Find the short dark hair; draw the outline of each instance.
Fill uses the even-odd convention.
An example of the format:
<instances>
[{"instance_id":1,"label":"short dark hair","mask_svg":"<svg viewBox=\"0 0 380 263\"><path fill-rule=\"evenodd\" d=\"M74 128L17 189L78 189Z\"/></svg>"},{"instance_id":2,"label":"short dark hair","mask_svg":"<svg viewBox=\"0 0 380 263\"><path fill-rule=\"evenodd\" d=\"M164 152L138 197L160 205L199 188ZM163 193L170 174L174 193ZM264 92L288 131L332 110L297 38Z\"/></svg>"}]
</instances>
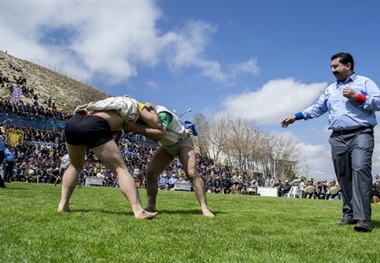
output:
<instances>
[{"instance_id":1,"label":"short dark hair","mask_svg":"<svg viewBox=\"0 0 380 263\"><path fill-rule=\"evenodd\" d=\"M349 63L351 63L351 70L354 71L354 60L351 54L343 52L339 52L341 53L337 53L331 56L331 61L337 58L340 58L340 63L344 64L345 65Z\"/></svg>"}]
</instances>

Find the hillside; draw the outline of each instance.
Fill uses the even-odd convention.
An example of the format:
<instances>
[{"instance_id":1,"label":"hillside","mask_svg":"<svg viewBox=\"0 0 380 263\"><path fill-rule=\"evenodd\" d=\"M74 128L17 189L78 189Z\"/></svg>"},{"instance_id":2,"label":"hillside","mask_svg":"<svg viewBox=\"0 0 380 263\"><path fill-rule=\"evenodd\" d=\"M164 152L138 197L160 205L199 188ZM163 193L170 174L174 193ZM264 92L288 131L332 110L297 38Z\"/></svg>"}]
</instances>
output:
<instances>
[{"instance_id":1,"label":"hillside","mask_svg":"<svg viewBox=\"0 0 380 263\"><path fill-rule=\"evenodd\" d=\"M75 80L71 78L36 64L12 56L1 51L0 52L0 75L8 77L12 85L16 87L16 82L12 76L18 77L21 76L26 79L26 85L29 89L31 86L34 90L34 94L38 94L39 102L42 103L50 97L55 98L58 109L70 112L79 104L109 97L110 95L86 84ZM0 89L0 98L8 97L9 92L3 85ZM28 98L22 96L21 99L26 102L31 103L32 101Z\"/></svg>"}]
</instances>

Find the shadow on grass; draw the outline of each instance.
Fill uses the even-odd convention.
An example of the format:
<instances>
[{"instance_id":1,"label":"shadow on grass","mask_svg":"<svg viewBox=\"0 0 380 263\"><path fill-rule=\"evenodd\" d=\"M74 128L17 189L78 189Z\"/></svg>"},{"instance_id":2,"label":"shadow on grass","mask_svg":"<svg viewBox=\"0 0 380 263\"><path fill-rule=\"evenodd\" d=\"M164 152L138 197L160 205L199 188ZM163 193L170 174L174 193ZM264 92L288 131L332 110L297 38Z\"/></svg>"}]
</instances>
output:
<instances>
[{"instance_id":1,"label":"shadow on grass","mask_svg":"<svg viewBox=\"0 0 380 263\"><path fill-rule=\"evenodd\" d=\"M371 223L372 229L379 228L380 228L380 221L378 220L371 220Z\"/></svg>"},{"instance_id":2,"label":"shadow on grass","mask_svg":"<svg viewBox=\"0 0 380 263\"><path fill-rule=\"evenodd\" d=\"M80 209L76 210L73 210L69 213L85 213L98 212L110 214L120 215L124 215L133 216L133 213L129 211L115 211L105 210L99 209L101 210L93 209ZM199 210L194 209L190 210L158 210L158 215L169 214L186 215L190 215L194 214L195 215L201 215L202 217L202 212ZM224 212L218 211L211 211L213 212L215 216L219 214L225 214Z\"/></svg>"},{"instance_id":3,"label":"shadow on grass","mask_svg":"<svg viewBox=\"0 0 380 263\"><path fill-rule=\"evenodd\" d=\"M7 191L14 190L32 190L29 188L15 187L10 187L9 185L5 188L0 188L5 190Z\"/></svg>"},{"instance_id":4,"label":"shadow on grass","mask_svg":"<svg viewBox=\"0 0 380 263\"><path fill-rule=\"evenodd\" d=\"M191 209L193 210L158 210L159 214L178 214L189 215L193 214L198 215L202 215L202 213L201 211L196 209ZM223 214L225 212L217 211L212 210L215 216L219 214Z\"/></svg>"}]
</instances>

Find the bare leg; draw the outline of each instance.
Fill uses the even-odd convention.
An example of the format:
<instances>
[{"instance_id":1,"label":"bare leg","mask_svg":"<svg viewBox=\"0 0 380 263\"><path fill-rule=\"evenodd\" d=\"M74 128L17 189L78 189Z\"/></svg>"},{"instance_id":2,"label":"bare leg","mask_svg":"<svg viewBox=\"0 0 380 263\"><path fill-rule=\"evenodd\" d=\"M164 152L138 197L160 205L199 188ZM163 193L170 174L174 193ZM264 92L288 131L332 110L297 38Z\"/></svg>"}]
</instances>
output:
<instances>
[{"instance_id":1,"label":"bare leg","mask_svg":"<svg viewBox=\"0 0 380 263\"><path fill-rule=\"evenodd\" d=\"M203 216L208 217L214 217L214 215L209 209L207 204L206 195L204 191L204 184L202 180L198 174L196 168L196 164L195 153L192 148L188 146L183 146L179 153L179 157L187 177L192 184L194 191L199 202L202 210Z\"/></svg>"},{"instance_id":2,"label":"bare leg","mask_svg":"<svg viewBox=\"0 0 380 263\"><path fill-rule=\"evenodd\" d=\"M125 197L127 198L131 205L135 218L140 219L146 219L156 217L157 213L148 212L143 209L139 195L136 187L135 182L132 176L129 172L125 162L115 142L114 141L110 141L100 146L96 147L92 149L95 154L103 163L107 165L118 178L120 188Z\"/></svg>"},{"instance_id":3,"label":"bare leg","mask_svg":"<svg viewBox=\"0 0 380 263\"><path fill-rule=\"evenodd\" d=\"M146 181L147 191L148 204L145 210L152 211L156 211L156 201L158 190L158 178L161 173L167 168L174 158L169 154L165 152L162 148L159 148L154 154L148 168L147 173L147 183Z\"/></svg>"},{"instance_id":4,"label":"bare leg","mask_svg":"<svg viewBox=\"0 0 380 263\"><path fill-rule=\"evenodd\" d=\"M54 186L56 186L61 179L61 176L60 175L56 178Z\"/></svg>"},{"instance_id":5,"label":"bare leg","mask_svg":"<svg viewBox=\"0 0 380 263\"><path fill-rule=\"evenodd\" d=\"M59 180L62 180L63 175L65 171L63 168L60 168L59 171L59 173L55 181L54 187L55 186L61 181Z\"/></svg>"},{"instance_id":6,"label":"bare leg","mask_svg":"<svg viewBox=\"0 0 380 263\"><path fill-rule=\"evenodd\" d=\"M58 208L58 212L70 212L69 203L72 194L74 190L77 183L78 174L80 173L83 167L84 159L86 148L86 146L75 146L67 144L66 145L71 160L71 164L65 172L63 176L62 181L61 197Z\"/></svg>"}]
</instances>

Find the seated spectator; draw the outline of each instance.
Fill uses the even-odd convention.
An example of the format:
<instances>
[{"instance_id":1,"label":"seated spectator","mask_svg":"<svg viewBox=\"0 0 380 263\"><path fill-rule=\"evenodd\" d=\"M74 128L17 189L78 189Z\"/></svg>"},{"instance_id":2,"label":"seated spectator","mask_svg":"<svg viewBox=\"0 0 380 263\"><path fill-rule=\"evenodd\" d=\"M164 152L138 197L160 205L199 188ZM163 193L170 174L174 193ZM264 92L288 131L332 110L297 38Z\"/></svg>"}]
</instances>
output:
<instances>
[{"instance_id":1,"label":"seated spectator","mask_svg":"<svg viewBox=\"0 0 380 263\"><path fill-rule=\"evenodd\" d=\"M232 186L231 194L240 194L240 185L238 180L235 180Z\"/></svg>"},{"instance_id":2,"label":"seated spectator","mask_svg":"<svg viewBox=\"0 0 380 263\"><path fill-rule=\"evenodd\" d=\"M173 189L174 188L175 184L178 180L177 176L174 174L173 173L169 180L169 189Z\"/></svg>"},{"instance_id":3,"label":"seated spectator","mask_svg":"<svg viewBox=\"0 0 380 263\"><path fill-rule=\"evenodd\" d=\"M25 182L30 183L37 182L37 177L36 172L33 166L34 165L30 165L25 171L24 175L25 179Z\"/></svg>"},{"instance_id":4,"label":"seated spectator","mask_svg":"<svg viewBox=\"0 0 380 263\"><path fill-rule=\"evenodd\" d=\"M132 174L135 180L138 179L136 180L141 180L142 178L142 172L138 166L135 166L135 167Z\"/></svg>"},{"instance_id":5,"label":"seated spectator","mask_svg":"<svg viewBox=\"0 0 380 263\"><path fill-rule=\"evenodd\" d=\"M285 180L284 183L279 186L278 191L278 196L283 197L288 193L290 192L291 186L291 185L288 180Z\"/></svg>"},{"instance_id":6,"label":"seated spectator","mask_svg":"<svg viewBox=\"0 0 380 263\"><path fill-rule=\"evenodd\" d=\"M159 189L164 190L168 190L169 188L169 180L166 173L163 173L161 176L160 180L159 181Z\"/></svg>"},{"instance_id":7,"label":"seated spectator","mask_svg":"<svg viewBox=\"0 0 380 263\"><path fill-rule=\"evenodd\" d=\"M233 184L231 179L227 176L226 177L226 178L222 180L223 189L223 193L225 194L229 194L231 193Z\"/></svg>"},{"instance_id":8,"label":"seated spectator","mask_svg":"<svg viewBox=\"0 0 380 263\"><path fill-rule=\"evenodd\" d=\"M253 179L250 184L249 186L252 188L252 191L248 193L251 194L256 194L258 193L258 189L259 185L257 180Z\"/></svg>"},{"instance_id":9,"label":"seated spectator","mask_svg":"<svg viewBox=\"0 0 380 263\"><path fill-rule=\"evenodd\" d=\"M324 199L326 198L327 188L326 184L324 182L320 181L318 182L317 183L317 187L315 193L315 197L318 199Z\"/></svg>"},{"instance_id":10,"label":"seated spectator","mask_svg":"<svg viewBox=\"0 0 380 263\"><path fill-rule=\"evenodd\" d=\"M305 190L305 198L309 198L310 199L314 198L315 188L313 182L314 181L309 181L307 186Z\"/></svg>"},{"instance_id":11,"label":"seated spectator","mask_svg":"<svg viewBox=\"0 0 380 263\"><path fill-rule=\"evenodd\" d=\"M221 177L217 175L216 177L215 175L215 179L214 177L212 181L211 192L214 193L220 193L222 190L222 182L220 178Z\"/></svg>"},{"instance_id":12,"label":"seated spectator","mask_svg":"<svg viewBox=\"0 0 380 263\"><path fill-rule=\"evenodd\" d=\"M334 180L332 181L331 181L326 194L326 200L334 199L339 198L340 198L340 193L341 189L340 189L339 185L337 185L335 180Z\"/></svg>"},{"instance_id":13,"label":"seated spectator","mask_svg":"<svg viewBox=\"0 0 380 263\"><path fill-rule=\"evenodd\" d=\"M379 204L380 202L380 184L378 180L373 184L372 191L373 191L372 202L372 203Z\"/></svg>"}]
</instances>

